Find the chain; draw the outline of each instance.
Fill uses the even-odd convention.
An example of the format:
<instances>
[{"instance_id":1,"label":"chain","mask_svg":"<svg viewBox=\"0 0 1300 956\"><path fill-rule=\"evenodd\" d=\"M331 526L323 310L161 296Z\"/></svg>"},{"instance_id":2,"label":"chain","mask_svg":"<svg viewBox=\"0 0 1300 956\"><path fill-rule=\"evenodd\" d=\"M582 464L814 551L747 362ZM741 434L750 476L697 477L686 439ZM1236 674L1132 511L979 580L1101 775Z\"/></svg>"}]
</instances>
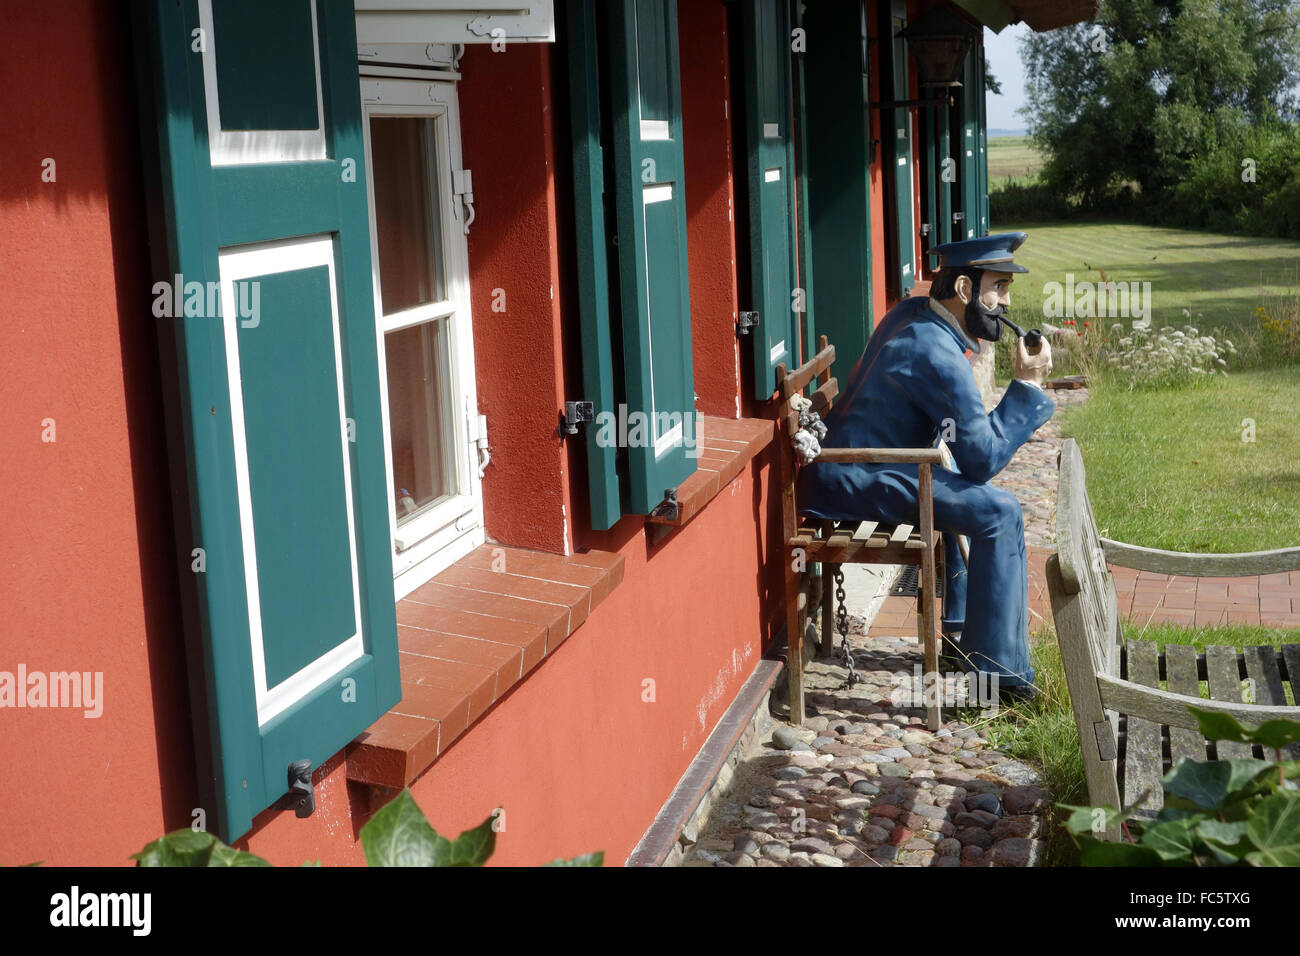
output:
<instances>
[{"instance_id":1,"label":"chain","mask_svg":"<svg viewBox=\"0 0 1300 956\"><path fill-rule=\"evenodd\" d=\"M846 687L853 687L859 680L850 649L848 637L849 627L846 606L846 593L844 587L844 575L840 566L836 565L834 570L835 596L838 606L836 614L836 627L841 637L841 648L844 665L847 670Z\"/></svg>"}]
</instances>

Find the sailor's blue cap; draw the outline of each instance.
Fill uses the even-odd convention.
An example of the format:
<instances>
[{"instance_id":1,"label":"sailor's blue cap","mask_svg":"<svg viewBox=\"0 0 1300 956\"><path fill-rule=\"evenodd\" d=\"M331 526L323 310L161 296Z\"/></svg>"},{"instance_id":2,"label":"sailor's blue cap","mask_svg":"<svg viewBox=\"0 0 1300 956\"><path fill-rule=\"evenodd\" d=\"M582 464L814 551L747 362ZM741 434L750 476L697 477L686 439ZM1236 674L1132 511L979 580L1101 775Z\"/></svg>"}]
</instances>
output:
<instances>
[{"instance_id":1,"label":"sailor's blue cap","mask_svg":"<svg viewBox=\"0 0 1300 956\"><path fill-rule=\"evenodd\" d=\"M1014 251L1027 239L1027 232L1011 232L989 235L935 246L929 251L940 256L940 268L956 268L969 267L1009 273L1026 273L1029 269L1013 261Z\"/></svg>"}]
</instances>

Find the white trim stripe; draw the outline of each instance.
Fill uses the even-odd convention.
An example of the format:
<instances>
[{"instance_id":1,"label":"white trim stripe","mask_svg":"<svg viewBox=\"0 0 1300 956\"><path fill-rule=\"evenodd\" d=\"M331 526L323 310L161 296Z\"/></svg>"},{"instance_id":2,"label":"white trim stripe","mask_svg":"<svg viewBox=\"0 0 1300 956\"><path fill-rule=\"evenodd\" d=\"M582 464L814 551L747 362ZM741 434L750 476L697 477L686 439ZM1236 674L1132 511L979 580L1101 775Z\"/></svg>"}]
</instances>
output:
<instances>
[{"instance_id":1,"label":"white trim stripe","mask_svg":"<svg viewBox=\"0 0 1300 956\"><path fill-rule=\"evenodd\" d=\"M318 160L327 158L325 135L320 119L324 116L316 0L311 0L312 36L316 91L317 128L313 130L280 130L226 131L221 128L215 58L215 51L218 40L214 30L211 0L198 0L200 25L206 39L203 47L202 62L211 166L244 165L258 163Z\"/></svg>"},{"instance_id":2,"label":"white trim stripe","mask_svg":"<svg viewBox=\"0 0 1300 956\"><path fill-rule=\"evenodd\" d=\"M258 722L260 727L311 693L328 677L364 655L353 489L344 401L343 368L333 239L328 236L270 242L232 248L219 252L223 328L231 410L236 483L248 604L249 628ZM355 633L272 688L267 685L256 548L238 336L239 318L235 296L234 281L325 265L329 272L331 320L335 358L335 373L351 567Z\"/></svg>"}]
</instances>

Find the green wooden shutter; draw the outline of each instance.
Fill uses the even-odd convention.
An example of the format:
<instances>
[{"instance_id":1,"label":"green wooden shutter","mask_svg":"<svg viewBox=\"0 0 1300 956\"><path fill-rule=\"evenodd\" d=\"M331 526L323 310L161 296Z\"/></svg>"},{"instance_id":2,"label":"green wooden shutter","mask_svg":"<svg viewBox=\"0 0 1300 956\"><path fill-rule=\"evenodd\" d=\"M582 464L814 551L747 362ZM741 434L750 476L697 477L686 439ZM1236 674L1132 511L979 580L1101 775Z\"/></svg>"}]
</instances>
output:
<instances>
[{"instance_id":1,"label":"green wooden shutter","mask_svg":"<svg viewBox=\"0 0 1300 956\"><path fill-rule=\"evenodd\" d=\"M816 268L811 290L816 309L816 330L836 345L837 358L831 372L844 382L873 328L872 307L871 185L869 179L872 134L867 90L870 70L864 9L860 4L818 3L803 5L801 24L806 31L808 53L798 55L804 72L799 109L807 129L804 156L811 259Z\"/></svg>"},{"instance_id":2,"label":"green wooden shutter","mask_svg":"<svg viewBox=\"0 0 1300 956\"><path fill-rule=\"evenodd\" d=\"M612 124L611 143L625 393L628 418L628 512L645 515L694 471L696 460L687 451L695 436L692 354L691 345L676 7L674 0L617 0L606 5ZM636 440L637 414L645 427L644 440Z\"/></svg>"},{"instance_id":3,"label":"green wooden shutter","mask_svg":"<svg viewBox=\"0 0 1300 956\"><path fill-rule=\"evenodd\" d=\"M253 817L287 791L289 764L306 758L317 768L400 699L358 77L352 4L283 0L157 0L136 7L150 179L162 190L152 198L156 277L197 290L221 289L220 299L184 296L184 314L164 320L164 375L177 383L169 414L178 502L178 532L187 608L187 636L203 798L217 832L228 841L250 830ZM204 569L191 572L199 548Z\"/></svg>"},{"instance_id":4,"label":"green wooden shutter","mask_svg":"<svg viewBox=\"0 0 1300 956\"><path fill-rule=\"evenodd\" d=\"M788 11L782 0L746 0L741 6L744 85L744 103L747 161L746 165L750 261L749 309L760 313L760 325L750 334L756 398L767 399L775 392L775 370L778 363L792 369L798 365L799 314L795 312L794 289L798 285L792 246L794 187L790 158L793 141L789 105L790 54Z\"/></svg>"},{"instance_id":5,"label":"green wooden shutter","mask_svg":"<svg viewBox=\"0 0 1300 956\"><path fill-rule=\"evenodd\" d=\"M584 400L592 401L596 422L586 427L586 438L591 522L594 530L607 530L620 519L622 512L617 462L617 445L608 441L596 423L618 415L614 369L614 348L610 317L604 172L605 153L601 141L601 106L599 72L596 52L598 31L594 0L570 0L561 7L570 99L570 130L573 154L576 254L583 361Z\"/></svg>"},{"instance_id":6,"label":"green wooden shutter","mask_svg":"<svg viewBox=\"0 0 1300 956\"><path fill-rule=\"evenodd\" d=\"M938 233L934 244L945 244L953 240L952 202L953 186L956 180L958 165L951 146L951 119L949 106L945 104L938 108L938 166L936 173L938 184L938 210L936 224ZM937 256L931 266L937 268Z\"/></svg>"},{"instance_id":7,"label":"green wooden shutter","mask_svg":"<svg viewBox=\"0 0 1300 956\"><path fill-rule=\"evenodd\" d=\"M910 109L896 108L890 111L891 127L885 134L892 147L892 163L895 206L895 221L897 252L897 273L895 278L900 297L906 295L915 285L912 141ZM907 26L905 0L892 0L892 16L888 19L891 55L892 99L900 102L909 98L909 78L906 40L896 35Z\"/></svg>"}]
</instances>

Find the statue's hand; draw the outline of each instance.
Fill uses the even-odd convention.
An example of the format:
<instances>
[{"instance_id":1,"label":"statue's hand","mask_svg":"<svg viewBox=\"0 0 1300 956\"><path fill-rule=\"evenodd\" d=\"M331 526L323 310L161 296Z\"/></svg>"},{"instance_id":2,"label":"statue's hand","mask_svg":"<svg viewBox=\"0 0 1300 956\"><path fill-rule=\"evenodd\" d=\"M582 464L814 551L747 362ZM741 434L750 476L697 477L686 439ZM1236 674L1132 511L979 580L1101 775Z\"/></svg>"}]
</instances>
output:
<instances>
[{"instance_id":1,"label":"statue's hand","mask_svg":"<svg viewBox=\"0 0 1300 956\"><path fill-rule=\"evenodd\" d=\"M1052 368L1051 347L1045 336L1041 341L1039 351L1035 354L1030 354L1027 349L1023 338L1017 338L1015 369L1015 378L1031 381L1041 386Z\"/></svg>"}]
</instances>

